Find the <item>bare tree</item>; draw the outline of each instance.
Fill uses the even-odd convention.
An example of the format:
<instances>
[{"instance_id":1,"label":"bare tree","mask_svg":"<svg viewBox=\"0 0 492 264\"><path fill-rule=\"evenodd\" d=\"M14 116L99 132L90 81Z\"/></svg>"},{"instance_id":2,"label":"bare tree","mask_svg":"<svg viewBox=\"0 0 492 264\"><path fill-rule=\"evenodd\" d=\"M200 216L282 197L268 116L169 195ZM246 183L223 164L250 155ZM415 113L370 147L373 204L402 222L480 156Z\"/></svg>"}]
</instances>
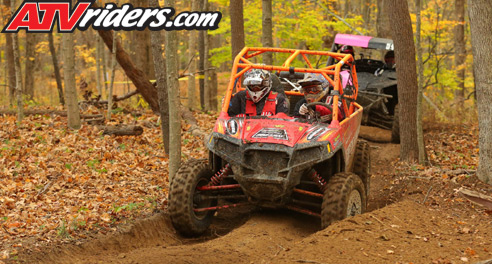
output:
<instances>
[{"instance_id":1,"label":"bare tree","mask_svg":"<svg viewBox=\"0 0 492 264\"><path fill-rule=\"evenodd\" d=\"M273 47L273 24L272 19L273 15L272 6L272 0L262 0L262 43L263 47ZM263 63L269 65L273 64L273 52L267 52L263 54Z\"/></svg>"},{"instance_id":2,"label":"bare tree","mask_svg":"<svg viewBox=\"0 0 492 264\"><path fill-rule=\"evenodd\" d=\"M470 22L472 47L474 62L473 66L475 73L475 79L477 99L479 126L479 166L477 172L478 178L487 183L492 184L492 151L492 118L492 109L489 104L492 100L492 74L490 70L492 67L492 24L489 22L492 21L492 2L488 0L468 0L468 6Z\"/></svg>"},{"instance_id":3,"label":"bare tree","mask_svg":"<svg viewBox=\"0 0 492 264\"><path fill-rule=\"evenodd\" d=\"M168 91L169 109L169 118L170 122L169 131L169 137L170 141L169 150L169 181L171 182L180 166L181 160L181 134L180 101L178 74L178 66L177 45L178 47L177 38L177 31L168 31L166 34L165 47ZM171 6L175 6L175 0L167 0L166 5Z\"/></svg>"},{"instance_id":4,"label":"bare tree","mask_svg":"<svg viewBox=\"0 0 492 264\"><path fill-rule=\"evenodd\" d=\"M398 91L400 116L399 120L400 126L400 136L401 140L400 151L401 160L411 162L418 160L417 125L417 119L416 115L417 109L417 100L418 92L417 77L415 55L415 46L413 37L412 26L407 1L393 0L385 0L390 16L391 26L391 30L395 46L395 59L398 66L397 71L398 78L397 83Z\"/></svg>"},{"instance_id":5,"label":"bare tree","mask_svg":"<svg viewBox=\"0 0 492 264\"><path fill-rule=\"evenodd\" d=\"M165 152L169 155L169 129L170 131L169 122L169 104L168 97L167 84L166 65L163 56L162 44L164 43L164 39L161 31L151 31L151 40L152 56L154 61L154 65L156 74L157 93L159 102L160 113L161 119L161 125L162 135ZM158 6L158 0L151 0L150 3L151 6Z\"/></svg>"},{"instance_id":6,"label":"bare tree","mask_svg":"<svg viewBox=\"0 0 492 264\"><path fill-rule=\"evenodd\" d=\"M48 33L49 46L53 64L54 69L55 81L56 79L58 94L60 103L64 106L65 104L63 89L58 61L56 52L54 44L53 33Z\"/></svg>"},{"instance_id":7,"label":"bare tree","mask_svg":"<svg viewBox=\"0 0 492 264\"><path fill-rule=\"evenodd\" d=\"M457 73L458 81L458 88L455 92L455 96L459 106L459 115L462 115L463 108L463 104L465 89L464 83L465 77L465 65L464 65L466 57L465 34L465 0L455 0L455 16L458 23L455 27L454 31L455 43L455 58L454 62Z\"/></svg>"},{"instance_id":8,"label":"bare tree","mask_svg":"<svg viewBox=\"0 0 492 264\"><path fill-rule=\"evenodd\" d=\"M75 58L74 47L73 34L62 34L63 48L64 73L65 91L65 99L67 106L68 123L68 127L74 129L79 129L81 125L80 115L78 105L78 99L75 80L75 64L74 62Z\"/></svg>"},{"instance_id":9,"label":"bare tree","mask_svg":"<svg viewBox=\"0 0 492 264\"><path fill-rule=\"evenodd\" d=\"M243 0L231 0L229 9L230 13L231 21L231 40L232 56L232 60L234 60L238 53L244 48L245 44L244 26L243 5Z\"/></svg>"}]
</instances>

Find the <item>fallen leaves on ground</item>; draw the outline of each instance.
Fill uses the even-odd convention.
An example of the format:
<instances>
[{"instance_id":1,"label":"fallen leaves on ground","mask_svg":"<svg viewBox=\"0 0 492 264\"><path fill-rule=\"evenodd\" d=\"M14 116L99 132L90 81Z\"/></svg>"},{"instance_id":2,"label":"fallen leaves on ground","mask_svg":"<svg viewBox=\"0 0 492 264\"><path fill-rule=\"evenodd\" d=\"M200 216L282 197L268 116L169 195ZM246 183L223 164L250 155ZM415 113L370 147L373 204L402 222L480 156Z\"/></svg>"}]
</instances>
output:
<instances>
[{"instance_id":1,"label":"fallen leaves on ground","mask_svg":"<svg viewBox=\"0 0 492 264\"><path fill-rule=\"evenodd\" d=\"M105 136L95 126L85 125L78 131L67 129L66 118L57 116L29 116L17 127L15 116L0 116L0 191L0 250L3 257L14 254L13 245L24 239L33 240L35 244L60 239L70 239L85 238L88 233L112 231L117 224L139 217L143 217L163 208L167 204L168 182L168 159L162 144L162 136L157 116L149 112L140 116L120 114L114 115L112 124L142 124L145 128L142 136L127 136L123 137ZM182 132L182 159L205 157L207 153L201 138ZM201 113L194 113L200 126L206 131L210 131L215 121L215 116ZM183 129L187 125L183 120Z\"/></svg>"}]
</instances>

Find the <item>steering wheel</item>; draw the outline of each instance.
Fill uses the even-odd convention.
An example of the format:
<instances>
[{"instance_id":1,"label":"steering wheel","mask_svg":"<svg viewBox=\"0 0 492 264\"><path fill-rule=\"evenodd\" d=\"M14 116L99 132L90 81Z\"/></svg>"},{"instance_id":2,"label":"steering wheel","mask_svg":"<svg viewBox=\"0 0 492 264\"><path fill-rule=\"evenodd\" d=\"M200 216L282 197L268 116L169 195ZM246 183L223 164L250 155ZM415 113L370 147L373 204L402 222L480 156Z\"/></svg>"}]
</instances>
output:
<instances>
[{"instance_id":1,"label":"steering wheel","mask_svg":"<svg viewBox=\"0 0 492 264\"><path fill-rule=\"evenodd\" d=\"M332 112L333 112L333 110L331 106L329 104L321 102L314 102L306 105L306 107L310 109L315 112L316 112L315 107L317 105L323 106L327 108ZM315 115L311 118L316 118L314 119L319 120L322 122L332 121L331 120L331 115L328 115L322 116L314 114ZM308 119L310 119L311 114L308 114Z\"/></svg>"},{"instance_id":2,"label":"steering wheel","mask_svg":"<svg viewBox=\"0 0 492 264\"><path fill-rule=\"evenodd\" d=\"M332 112L333 112L333 110L331 106L329 104L321 102L312 102L314 103L310 103L306 105L306 107L311 108L314 112L315 110L315 106L318 105L323 106L327 108Z\"/></svg>"}]
</instances>

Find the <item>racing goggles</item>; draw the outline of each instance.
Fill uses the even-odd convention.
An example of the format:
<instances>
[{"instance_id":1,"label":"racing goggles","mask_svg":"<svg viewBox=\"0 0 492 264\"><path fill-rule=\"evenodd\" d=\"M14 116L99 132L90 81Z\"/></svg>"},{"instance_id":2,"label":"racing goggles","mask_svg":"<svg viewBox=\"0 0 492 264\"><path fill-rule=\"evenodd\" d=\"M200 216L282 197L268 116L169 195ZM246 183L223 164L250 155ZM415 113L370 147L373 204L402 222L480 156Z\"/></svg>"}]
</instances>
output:
<instances>
[{"instance_id":1,"label":"racing goggles","mask_svg":"<svg viewBox=\"0 0 492 264\"><path fill-rule=\"evenodd\" d=\"M323 91L323 89L321 85L317 84L316 85L312 85L304 87L302 87L302 89L303 93L312 94L317 94Z\"/></svg>"},{"instance_id":2,"label":"racing goggles","mask_svg":"<svg viewBox=\"0 0 492 264\"><path fill-rule=\"evenodd\" d=\"M258 85L248 85L247 87L250 91L254 92L258 92L261 91L266 88L266 86Z\"/></svg>"},{"instance_id":3,"label":"racing goggles","mask_svg":"<svg viewBox=\"0 0 492 264\"><path fill-rule=\"evenodd\" d=\"M267 87L268 87L270 83L268 80L264 80L257 78L247 78L244 82L244 83L249 90L253 92L258 92L263 90Z\"/></svg>"}]
</instances>

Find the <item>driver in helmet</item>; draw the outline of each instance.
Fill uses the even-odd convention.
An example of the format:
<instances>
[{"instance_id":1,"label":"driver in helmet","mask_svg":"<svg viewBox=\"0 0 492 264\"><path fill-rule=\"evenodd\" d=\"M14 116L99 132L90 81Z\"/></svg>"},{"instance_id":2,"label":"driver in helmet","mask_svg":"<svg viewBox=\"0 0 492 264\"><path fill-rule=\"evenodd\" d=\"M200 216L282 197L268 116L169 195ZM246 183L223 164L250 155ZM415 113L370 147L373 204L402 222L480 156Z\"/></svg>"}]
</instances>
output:
<instances>
[{"instance_id":1,"label":"driver in helmet","mask_svg":"<svg viewBox=\"0 0 492 264\"><path fill-rule=\"evenodd\" d=\"M306 73L303 79L298 82L301 86L301 90L304 94L304 98L302 99L296 104L294 112L294 116L306 116L310 114L310 110L307 106L307 104L314 102L320 95L325 89L329 89L329 84L327 80L320 74L310 73ZM315 105L315 111L320 113L320 117L326 116L325 119L329 120L331 116L332 111L326 107L319 105ZM327 95L318 101L321 102L332 104L332 96ZM340 110L338 116L339 120L344 119Z\"/></svg>"},{"instance_id":2,"label":"driver in helmet","mask_svg":"<svg viewBox=\"0 0 492 264\"><path fill-rule=\"evenodd\" d=\"M284 95L272 91L272 78L270 72L260 69L252 69L244 74L244 79L243 84L246 88L246 89L235 94L233 98L231 99L228 111L228 116L257 116L255 115L270 116L280 113L288 114L289 110L288 103Z\"/></svg>"}]
</instances>

